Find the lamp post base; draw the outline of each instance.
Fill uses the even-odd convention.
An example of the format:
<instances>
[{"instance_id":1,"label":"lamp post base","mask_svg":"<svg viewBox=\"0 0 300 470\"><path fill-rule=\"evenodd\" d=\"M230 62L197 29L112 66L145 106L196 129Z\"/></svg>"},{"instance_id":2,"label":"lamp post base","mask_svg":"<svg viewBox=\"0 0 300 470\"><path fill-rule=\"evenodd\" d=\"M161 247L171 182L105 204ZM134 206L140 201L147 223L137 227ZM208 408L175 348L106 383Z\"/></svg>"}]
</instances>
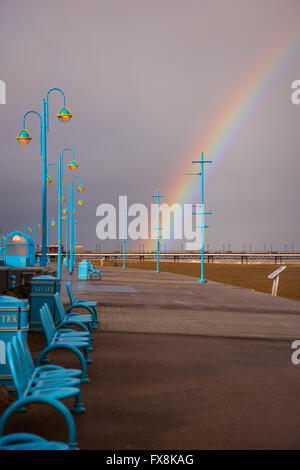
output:
<instances>
[{"instance_id":1,"label":"lamp post base","mask_svg":"<svg viewBox=\"0 0 300 470\"><path fill-rule=\"evenodd\" d=\"M203 279L201 279L197 281L199 282L197 283L207 283L207 280Z\"/></svg>"}]
</instances>

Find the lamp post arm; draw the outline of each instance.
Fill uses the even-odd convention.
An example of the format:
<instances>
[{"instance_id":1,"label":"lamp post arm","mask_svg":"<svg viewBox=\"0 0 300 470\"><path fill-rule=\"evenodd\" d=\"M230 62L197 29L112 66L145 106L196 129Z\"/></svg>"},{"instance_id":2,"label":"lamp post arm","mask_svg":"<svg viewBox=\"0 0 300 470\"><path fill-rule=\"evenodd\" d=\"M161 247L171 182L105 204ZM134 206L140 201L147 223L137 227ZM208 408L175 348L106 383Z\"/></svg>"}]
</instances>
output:
<instances>
[{"instance_id":1,"label":"lamp post arm","mask_svg":"<svg viewBox=\"0 0 300 470\"><path fill-rule=\"evenodd\" d=\"M46 97L46 127L47 133L49 130L49 115L48 108L49 96L51 92L57 91L62 95L63 99L63 105L65 108L65 95L63 91L59 88L50 88L52 89L48 90Z\"/></svg>"},{"instance_id":2,"label":"lamp post arm","mask_svg":"<svg viewBox=\"0 0 300 470\"><path fill-rule=\"evenodd\" d=\"M35 221L33 228L34 226L34 246L36 250L36 234L37 224Z\"/></svg>"},{"instance_id":3,"label":"lamp post arm","mask_svg":"<svg viewBox=\"0 0 300 470\"><path fill-rule=\"evenodd\" d=\"M52 163L52 162L48 164L47 165L47 171L48 173L48 168L51 166L55 166L57 170L57 184L58 186L59 172L59 168L57 164L56 163Z\"/></svg>"},{"instance_id":4,"label":"lamp post arm","mask_svg":"<svg viewBox=\"0 0 300 470\"><path fill-rule=\"evenodd\" d=\"M75 159L74 154L74 150L72 148L66 147L68 148L64 148L61 153L61 173L63 177L63 160L64 152L67 151L71 151L72 153L72 157L73 161Z\"/></svg>"},{"instance_id":5,"label":"lamp post arm","mask_svg":"<svg viewBox=\"0 0 300 470\"><path fill-rule=\"evenodd\" d=\"M74 181L77 179L81 180L80 181L81 186L83 183L82 184L82 179L80 175L75 175L77 176L74 176L71 182L72 186L73 186Z\"/></svg>"},{"instance_id":6,"label":"lamp post arm","mask_svg":"<svg viewBox=\"0 0 300 470\"><path fill-rule=\"evenodd\" d=\"M26 117L30 114L34 114L38 116L40 121L40 155L42 155L42 146L43 140L42 123L42 117L40 113L34 110L30 110L26 112L25 112L23 116L23 129L26 129Z\"/></svg>"},{"instance_id":7,"label":"lamp post arm","mask_svg":"<svg viewBox=\"0 0 300 470\"><path fill-rule=\"evenodd\" d=\"M68 197L70 201L70 188L68 186L64 186L62 189L62 194L66 189L68 192Z\"/></svg>"}]
</instances>

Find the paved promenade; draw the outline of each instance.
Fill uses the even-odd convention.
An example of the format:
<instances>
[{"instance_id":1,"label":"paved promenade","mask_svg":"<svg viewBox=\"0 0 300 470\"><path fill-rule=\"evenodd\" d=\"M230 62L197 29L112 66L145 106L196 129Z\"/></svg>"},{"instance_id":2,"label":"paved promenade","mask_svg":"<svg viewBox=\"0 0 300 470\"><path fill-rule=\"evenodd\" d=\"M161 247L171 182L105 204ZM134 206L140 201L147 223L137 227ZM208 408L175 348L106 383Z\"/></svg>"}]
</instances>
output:
<instances>
[{"instance_id":1,"label":"paved promenade","mask_svg":"<svg viewBox=\"0 0 300 470\"><path fill-rule=\"evenodd\" d=\"M256 292L210 282L206 285L199 285L194 278L165 273L156 274L150 271L103 267L103 281L79 282L75 271L73 285L77 297L99 300L101 326L94 333L92 364L88 366L89 384L82 385L82 393L87 413L75 417L79 442L80 449L300 449L300 367L291 363L291 341L300 338L300 303ZM25 415L15 415L7 428L12 432L25 430L56 439L66 439L66 434L60 418L49 409L31 406ZM75 368L78 364L67 354L60 353L53 360ZM43 337L30 335L32 348L36 351L43 345ZM64 286L62 288L64 300L68 304ZM69 275L65 272L64 281L69 280Z\"/></svg>"},{"instance_id":2,"label":"paved promenade","mask_svg":"<svg viewBox=\"0 0 300 470\"><path fill-rule=\"evenodd\" d=\"M281 339L292 340L300 336L300 302L277 297L258 292L209 281L205 285L200 285L195 278L169 273L157 273L146 270L114 268L104 267L102 281L94 280L90 282L78 281L74 274L73 288L79 298L84 297L98 300L101 307L102 331L118 332L155 333L223 337ZM67 297L63 288L64 299L67 303ZM65 274L66 281L70 279L69 275Z\"/></svg>"}]
</instances>

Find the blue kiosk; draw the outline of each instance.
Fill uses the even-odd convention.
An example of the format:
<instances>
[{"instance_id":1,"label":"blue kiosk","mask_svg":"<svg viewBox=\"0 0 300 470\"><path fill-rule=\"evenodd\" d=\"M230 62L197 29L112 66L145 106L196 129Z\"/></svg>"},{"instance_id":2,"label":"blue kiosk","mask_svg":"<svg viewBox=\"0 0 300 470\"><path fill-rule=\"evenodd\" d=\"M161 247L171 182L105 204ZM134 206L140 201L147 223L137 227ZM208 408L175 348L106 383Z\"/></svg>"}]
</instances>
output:
<instances>
[{"instance_id":1,"label":"blue kiosk","mask_svg":"<svg viewBox=\"0 0 300 470\"><path fill-rule=\"evenodd\" d=\"M28 235L22 232L16 231L8 233L4 242L4 262L5 266L16 267L26 267L35 265L35 249L34 244L32 238Z\"/></svg>"}]
</instances>

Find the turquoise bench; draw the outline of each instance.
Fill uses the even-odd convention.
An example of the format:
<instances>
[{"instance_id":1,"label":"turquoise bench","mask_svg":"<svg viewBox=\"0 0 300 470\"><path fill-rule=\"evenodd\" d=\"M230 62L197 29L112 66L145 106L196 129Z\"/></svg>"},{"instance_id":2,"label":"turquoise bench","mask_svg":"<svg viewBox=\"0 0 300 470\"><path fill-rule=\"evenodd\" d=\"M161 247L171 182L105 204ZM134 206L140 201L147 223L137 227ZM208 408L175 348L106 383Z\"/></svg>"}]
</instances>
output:
<instances>
[{"instance_id":1,"label":"turquoise bench","mask_svg":"<svg viewBox=\"0 0 300 470\"><path fill-rule=\"evenodd\" d=\"M53 398L59 400L72 397L75 397L75 404L72 410L73 413L81 413L85 411L82 404L81 393L79 385L80 381L78 379L64 378L49 380L36 380L35 374L29 375L27 370L24 367L24 363L22 362L22 351L16 337L14 341L7 344L7 356L16 388L17 395L19 399L28 397L29 396L44 396L48 398ZM24 409L20 409L20 411L24 411Z\"/></svg>"},{"instance_id":2,"label":"turquoise bench","mask_svg":"<svg viewBox=\"0 0 300 470\"><path fill-rule=\"evenodd\" d=\"M35 366L44 368L45 366L40 365L45 362L49 362L48 355L51 351L57 350L59 349L71 351L78 359L80 363L81 367L81 372L80 379L81 383L85 383L89 382L87 375L87 366L86 359L78 348L79 347L75 347L72 341L64 341L59 342L50 340L53 336L53 326L54 328L54 334L56 329L51 316L46 314L42 318L41 314L42 326L43 326L46 339L46 344L42 350L39 354L35 362ZM82 340L79 345L82 346ZM50 326L47 326L47 321ZM41 309L42 314L43 309ZM46 336L46 331L48 336Z\"/></svg>"},{"instance_id":3,"label":"turquoise bench","mask_svg":"<svg viewBox=\"0 0 300 470\"><path fill-rule=\"evenodd\" d=\"M59 377L55 376L41 377L39 374L39 370L35 368L36 367L31 368L26 354L19 338L19 336L15 336L12 340L12 344L17 355L19 363L22 364L23 372L24 375L33 390L44 388L62 387L63 386L80 387L80 381L77 377L73 377L62 375Z\"/></svg>"},{"instance_id":4,"label":"turquoise bench","mask_svg":"<svg viewBox=\"0 0 300 470\"><path fill-rule=\"evenodd\" d=\"M33 361L29 347L26 339L22 331L17 331L16 336L21 348L24 362L24 368L28 369L28 373L35 374L36 379L58 379L66 377L71 378L80 378L81 374L81 369L67 369L63 367L56 365L45 365L36 367Z\"/></svg>"},{"instance_id":5,"label":"turquoise bench","mask_svg":"<svg viewBox=\"0 0 300 470\"><path fill-rule=\"evenodd\" d=\"M69 338L73 337L81 341L85 341L89 343L89 350L91 350L91 334L87 326L80 322L74 319L75 320L71 319L71 318L60 322L55 326L54 321L53 324L55 327L56 331L59 338ZM50 308L46 302L43 307L47 312L47 313L51 318L53 322L53 316L50 311ZM79 327L82 331L72 329L68 329L64 327L71 325Z\"/></svg>"},{"instance_id":6,"label":"turquoise bench","mask_svg":"<svg viewBox=\"0 0 300 470\"><path fill-rule=\"evenodd\" d=\"M70 322L74 323L74 324L78 323L82 325L82 324L87 326L90 334L91 340L92 338L92 328L94 321L93 315L91 314L66 313L59 293L56 293L54 297L55 304L61 323L69 322L67 323L70 324Z\"/></svg>"},{"instance_id":7,"label":"turquoise bench","mask_svg":"<svg viewBox=\"0 0 300 470\"><path fill-rule=\"evenodd\" d=\"M63 345L68 345L74 347L80 353L79 349L83 349L85 361L87 363L91 363L89 356L90 341L90 337L82 337L80 332L75 331L77 330L66 329L62 328L69 323L65 322L56 327L53 320L46 303L40 310L41 321L46 339L47 346L40 354L48 348L52 346ZM89 335L87 328L83 325L82 325L85 329Z\"/></svg>"},{"instance_id":8,"label":"turquoise bench","mask_svg":"<svg viewBox=\"0 0 300 470\"><path fill-rule=\"evenodd\" d=\"M89 271L91 271L89 275L89 280L91 280L94 274L97 274L98 275L98 279L101 280L101 271L95 268L95 266L90 262L88 262L88 267Z\"/></svg>"},{"instance_id":9,"label":"turquoise bench","mask_svg":"<svg viewBox=\"0 0 300 470\"><path fill-rule=\"evenodd\" d=\"M66 287L70 302L70 306L66 309L65 313L69 313L75 308L81 308L85 309L93 316L94 322L93 326L95 329L96 325L95 324L99 322L98 317L98 315L96 307L98 306L98 302L97 301L93 301L82 299L76 299L74 294L73 291L71 282L67 282L69 283L66 283Z\"/></svg>"}]
</instances>

